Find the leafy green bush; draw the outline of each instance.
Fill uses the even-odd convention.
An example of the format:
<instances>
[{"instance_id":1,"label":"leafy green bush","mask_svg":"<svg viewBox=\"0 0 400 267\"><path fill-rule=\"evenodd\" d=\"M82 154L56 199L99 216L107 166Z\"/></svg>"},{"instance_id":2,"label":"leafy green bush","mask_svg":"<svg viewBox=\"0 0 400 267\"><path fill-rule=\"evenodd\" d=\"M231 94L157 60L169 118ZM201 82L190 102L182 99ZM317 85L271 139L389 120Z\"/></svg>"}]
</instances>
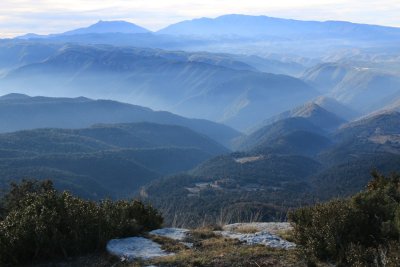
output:
<instances>
[{"instance_id":1,"label":"leafy green bush","mask_svg":"<svg viewBox=\"0 0 400 267\"><path fill-rule=\"evenodd\" d=\"M323 204L299 209L289 214L289 219L293 222L295 240L304 254L310 262L321 260L335 262L340 266L397 266L400 254L400 176L396 175L386 178L378 173L373 173L374 178L367 186L366 190L346 200L336 200Z\"/></svg>"},{"instance_id":2,"label":"leafy green bush","mask_svg":"<svg viewBox=\"0 0 400 267\"><path fill-rule=\"evenodd\" d=\"M50 181L40 182L25 181L20 184L12 184L10 192L4 196L3 203L4 218L0 223L0 264L19 264L25 262L44 260L60 257L64 257L82 254L104 248L107 241L113 238L133 236L145 231L155 229L162 225L162 218L152 207L146 206L138 201L115 201L107 200L100 202L87 201L73 196L67 192L57 192Z\"/></svg>"}]
</instances>

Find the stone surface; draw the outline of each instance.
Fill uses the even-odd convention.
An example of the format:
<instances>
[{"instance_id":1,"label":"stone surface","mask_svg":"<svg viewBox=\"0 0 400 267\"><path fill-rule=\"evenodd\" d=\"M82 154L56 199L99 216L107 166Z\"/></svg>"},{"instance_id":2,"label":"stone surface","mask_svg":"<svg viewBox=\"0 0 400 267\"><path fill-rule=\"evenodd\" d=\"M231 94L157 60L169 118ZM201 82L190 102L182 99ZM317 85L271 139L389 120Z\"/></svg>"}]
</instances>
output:
<instances>
[{"instance_id":1,"label":"stone surface","mask_svg":"<svg viewBox=\"0 0 400 267\"><path fill-rule=\"evenodd\" d=\"M187 234L189 231L188 229L174 228L162 228L164 229L159 229L151 231L150 234L153 235L165 237L176 240L181 241L182 241L186 238Z\"/></svg>"},{"instance_id":2,"label":"stone surface","mask_svg":"<svg viewBox=\"0 0 400 267\"><path fill-rule=\"evenodd\" d=\"M224 226L222 231L216 232L225 237L237 239L249 245L264 245L269 247L286 249L290 249L295 247L296 245L293 243L283 239L276 235L278 233L282 231L286 231L291 229L290 224L286 223L238 223ZM246 233L246 231L254 231L254 233Z\"/></svg>"},{"instance_id":3,"label":"stone surface","mask_svg":"<svg viewBox=\"0 0 400 267\"><path fill-rule=\"evenodd\" d=\"M172 253L168 253L162 250L160 245L156 243L151 240L141 237L129 237L131 238L118 239L114 239L109 241L106 248L109 253L118 257L124 260L131 261L135 259L151 259L157 257L172 255Z\"/></svg>"}]
</instances>

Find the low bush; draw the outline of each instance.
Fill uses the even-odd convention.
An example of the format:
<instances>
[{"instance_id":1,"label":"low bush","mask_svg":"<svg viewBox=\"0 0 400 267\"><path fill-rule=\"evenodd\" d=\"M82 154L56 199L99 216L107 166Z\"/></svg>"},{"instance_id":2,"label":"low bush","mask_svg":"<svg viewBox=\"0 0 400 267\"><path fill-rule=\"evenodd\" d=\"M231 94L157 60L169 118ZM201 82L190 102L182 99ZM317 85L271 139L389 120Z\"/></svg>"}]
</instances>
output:
<instances>
[{"instance_id":1,"label":"low bush","mask_svg":"<svg viewBox=\"0 0 400 267\"><path fill-rule=\"evenodd\" d=\"M59 257L67 257L104 249L106 243L109 239L137 235L144 231L152 230L161 226L163 220L156 210L137 201L115 201L107 200L99 202L89 201L78 198L67 192L60 192L55 189L50 181L42 182L24 181L20 184L12 184L9 192L3 197L2 206L2 220L0 224L0 264L7 265L15 265L28 262L53 259Z\"/></svg>"},{"instance_id":2,"label":"low bush","mask_svg":"<svg viewBox=\"0 0 400 267\"><path fill-rule=\"evenodd\" d=\"M400 175L393 175L387 178L377 173L373 173L373 179L368 185L366 190L348 199L342 200L334 200L324 204L299 209L290 213L289 217L294 227L294 238L303 253L310 262L323 261L333 262L341 266L397 266L400 258Z\"/></svg>"}]
</instances>

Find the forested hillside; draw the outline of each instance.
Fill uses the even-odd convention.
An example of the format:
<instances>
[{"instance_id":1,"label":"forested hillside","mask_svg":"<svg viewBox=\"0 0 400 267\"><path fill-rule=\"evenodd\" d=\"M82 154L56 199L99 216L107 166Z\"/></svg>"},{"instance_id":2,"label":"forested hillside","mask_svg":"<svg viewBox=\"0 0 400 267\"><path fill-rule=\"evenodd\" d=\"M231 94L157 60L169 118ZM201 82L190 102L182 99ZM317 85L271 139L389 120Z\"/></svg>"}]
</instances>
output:
<instances>
[{"instance_id":1,"label":"forested hillside","mask_svg":"<svg viewBox=\"0 0 400 267\"><path fill-rule=\"evenodd\" d=\"M90 128L73 130L59 129L45 129L15 132L0 135L0 149L1 184L5 187L9 181L17 180L22 178L53 179L57 187L66 188L85 197L98 199L106 197L121 198L132 196L142 186L157 178L182 171L189 170L208 158L219 154L228 152L228 150L214 141L204 136L182 127L147 123L138 123L134 124L97 125Z\"/></svg>"},{"instance_id":2,"label":"forested hillside","mask_svg":"<svg viewBox=\"0 0 400 267\"><path fill-rule=\"evenodd\" d=\"M400 150L398 132L398 112L389 112L345 124L331 133L325 131L300 114L296 117L280 120L255 132L247 137L243 147L247 152L237 152L213 158L198 166L186 175L169 177L152 183L141 195L144 200L153 202L166 216L166 221L184 224L193 225L202 220L214 223L222 218L228 222L248 220L254 216L261 220L285 220L288 209L337 197L349 196L359 191L367 184L370 172L375 169L387 174L394 171L400 171ZM163 188L170 188L166 192Z\"/></svg>"}]
</instances>

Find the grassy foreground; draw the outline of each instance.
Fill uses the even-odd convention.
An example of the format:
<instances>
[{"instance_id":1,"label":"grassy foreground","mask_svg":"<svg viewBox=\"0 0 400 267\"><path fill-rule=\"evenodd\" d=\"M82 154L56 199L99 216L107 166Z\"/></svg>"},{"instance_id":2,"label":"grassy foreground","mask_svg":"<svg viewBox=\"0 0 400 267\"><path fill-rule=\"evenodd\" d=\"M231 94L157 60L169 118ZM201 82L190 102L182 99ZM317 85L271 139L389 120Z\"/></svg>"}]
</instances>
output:
<instances>
[{"instance_id":1,"label":"grassy foreground","mask_svg":"<svg viewBox=\"0 0 400 267\"><path fill-rule=\"evenodd\" d=\"M213 232L207 229L194 230L191 234L194 245L193 249L183 249L173 256L163 257L150 261L149 263L159 266L228 266L299 266L297 257L294 251L288 251L280 249L272 249L261 245L251 246L243 244L236 240L226 238L213 234ZM141 266L139 263L132 266Z\"/></svg>"},{"instance_id":2,"label":"grassy foreground","mask_svg":"<svg viewBox=\"0 0 400 267\"><path fill-rule=\"evenodd\" d=\"M164 250L176 253L172 256L162 257L147 261L121 262L116 258L105 254L97 255L92 255L80 258L76 258L68 262L57 263L56 265L42 265L34 267L64 266L62 267L83 266L92 267L96 266L103 267L109 266L118 267L139 267L152 265L166 267L182 267L201 266L224 267L269 266L302 267L307 265L295 249L291 250L287 250L270 248L260 245L252 246L247 245L235 240L223 237L214 233L212 228L202 228L191 231L189 236L187 242L193 243L193 247L189 248L177 241L168 238L151 236L145 236L160 244Z\"/></svg>"}]
</instances>

